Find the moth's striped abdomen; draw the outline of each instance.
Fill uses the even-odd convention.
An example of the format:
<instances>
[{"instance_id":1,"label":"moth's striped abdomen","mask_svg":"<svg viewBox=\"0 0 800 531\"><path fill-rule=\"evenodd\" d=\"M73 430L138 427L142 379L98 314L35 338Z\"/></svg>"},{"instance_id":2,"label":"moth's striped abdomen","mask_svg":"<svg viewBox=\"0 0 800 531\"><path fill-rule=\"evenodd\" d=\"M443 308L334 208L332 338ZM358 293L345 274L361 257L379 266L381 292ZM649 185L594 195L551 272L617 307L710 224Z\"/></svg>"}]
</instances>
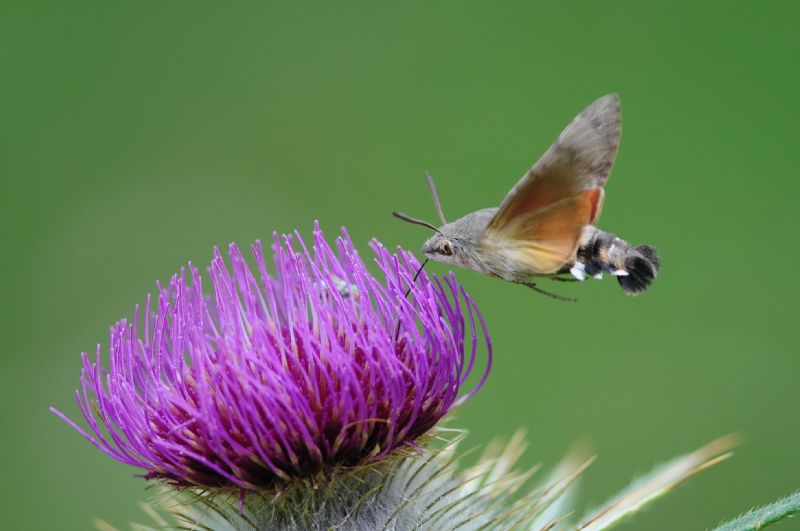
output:
<instances>
[{"instance_id":1,"label":"moth's striped abdomen","mask_svg":"<svg viewBox=\"0 0 800 531\"><path fill-rule=\"evenodd\" d=\"M657 275L660 264L660 259L655 249L648 245L640 245L635 247L613 234L591 226L585 229L576 256L576 262L569 268L569 272L578 279L582 280L588 275L598 278L604 273L609 273L615 276L623 290L630 295L637 295L648 288Z\"/></svg>"}]
</instances>

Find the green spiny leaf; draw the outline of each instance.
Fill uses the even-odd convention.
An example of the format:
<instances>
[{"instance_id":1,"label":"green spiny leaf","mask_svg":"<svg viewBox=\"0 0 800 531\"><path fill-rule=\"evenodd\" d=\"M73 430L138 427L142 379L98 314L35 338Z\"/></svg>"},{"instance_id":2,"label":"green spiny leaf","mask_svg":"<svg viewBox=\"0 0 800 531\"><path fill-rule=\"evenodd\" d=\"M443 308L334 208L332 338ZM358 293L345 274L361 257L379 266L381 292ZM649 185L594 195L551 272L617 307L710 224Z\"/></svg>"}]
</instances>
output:
<instances>
[{"instance_id":1,"label":"green spiny leaf","mask_svg":"<svg viewBox=\"0 0 800 531\"><path fill-rule=\"evenodd\" d=\"M771 504L754 509L743 515L716 528L715 531L755 531L763 529L770 525L800 512L800 490Z\"/></svg>"}]
</instances>

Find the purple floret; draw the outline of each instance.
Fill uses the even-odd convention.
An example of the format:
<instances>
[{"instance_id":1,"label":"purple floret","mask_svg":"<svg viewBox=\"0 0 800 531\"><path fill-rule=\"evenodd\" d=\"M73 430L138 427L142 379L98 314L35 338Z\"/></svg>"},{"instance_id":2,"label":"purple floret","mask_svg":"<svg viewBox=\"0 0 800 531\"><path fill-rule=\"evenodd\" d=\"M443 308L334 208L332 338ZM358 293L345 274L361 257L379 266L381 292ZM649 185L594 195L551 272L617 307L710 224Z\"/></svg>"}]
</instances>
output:
<instances>
[{"instance_id":1,"label":"purple floret","mask_svg":"<svg viewBox=\"0 0 800 531\"><path fill-rule=\"evenodd\" d=\"M383 280L372 277L343 229L334 253L317 225L311 250L298 235L274 238L274 273L268 273L260 241L251 247L256 268L249 267L236 244L229 245L230 270L217 248L209 270L214 296L204 295L200 274L192 265L160 289L155 309L148 298L142 320L137 306L132 323L122 320L111 329L108 368L102 367L100 345L93 364L85 352L77 403L90 429L83 429L56 410L52 410L97 447L119 461L147 470L147 477L164 479L179 486L220 487L260 490L338 467L351 467L380 460L402 446L416 447L414 441L433 427L454 405L473 395L484 382L491 366L491 345L478 307L450 273L441 279L422 272L416 282L411 281L420 266L415 256L401 249L394 255L377 242L371 243ZM474 365L480 338L487 345L488 363L475 388L459 394Z\"/></svg>"}]
</instances>

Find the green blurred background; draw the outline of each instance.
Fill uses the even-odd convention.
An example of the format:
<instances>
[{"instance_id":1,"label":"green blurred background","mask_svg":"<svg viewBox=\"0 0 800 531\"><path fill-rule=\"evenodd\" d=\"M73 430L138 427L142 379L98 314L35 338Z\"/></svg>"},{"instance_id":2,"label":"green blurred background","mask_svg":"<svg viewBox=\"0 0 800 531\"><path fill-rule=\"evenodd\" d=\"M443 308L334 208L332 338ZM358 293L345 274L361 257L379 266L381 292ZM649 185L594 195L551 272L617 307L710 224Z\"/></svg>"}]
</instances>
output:
<instances>
[{"instance_id":1,"label":"green blurred background","mask_svg":"<svg viewBox=\"0 0 800 531\"><path fill-rule=\"evenodd\" d=\"M46 410L53 404L74 415L80 352L106 340L107 328L186 262L207 263L214 245L268 238L272 230L309 229L317 217L331 236L344 224L363 249L372 236L416 250L429 233L391 218L393 208L433 220L435 216L422 176L427 169L436 176L446 213L451 218L497 203L575 114L596 97L615 90L623 99L623 138L600 225L633 242L656 244L663 256L663 271L651 291L638 298L626 297L613 280L548 287L581 298L577 304L561 303L468 271L459 274L486 315L496 347L496 364L487 386L460 411L455 425L469 429L473 445L526 428L531 443L523 464L554 463L576 439L588 440L601 457L585 475L583 503L598 503L654 464L729 432L742 432L745 440L733 459L703 474L624 526L628 529L701 529L800 487L798 396L797 225L800 10L798 2L627 2L405 3L403 7L350 2L212 7L195 2L82 3L6 2L0 8L0 158L2 242L2 467L0 501L7 529L87 529L95 516L119 525L147 519L136 505L147 493L134 471L104 456Z\"/></svg>"}]
</instances>

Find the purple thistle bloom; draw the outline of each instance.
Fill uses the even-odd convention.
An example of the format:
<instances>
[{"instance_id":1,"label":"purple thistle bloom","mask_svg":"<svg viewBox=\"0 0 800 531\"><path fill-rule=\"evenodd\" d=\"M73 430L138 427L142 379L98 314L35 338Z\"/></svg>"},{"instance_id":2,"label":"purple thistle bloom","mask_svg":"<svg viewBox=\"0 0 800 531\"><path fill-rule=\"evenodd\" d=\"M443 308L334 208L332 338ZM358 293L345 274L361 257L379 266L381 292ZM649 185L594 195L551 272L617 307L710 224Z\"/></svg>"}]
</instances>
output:
<instances>
[{"instance_id":1,"label":"purple thistle bloom","mask_svg":"<svg viewBox=\"0 0 800 531\"><path fill-rule=\"evenodd\" d=\"M156 309L148 296L142 322L138 306L131 323L123 319L111 328L108 368L102 366L100 345L94 362L82 353L81 389L76 392L77 403L89 427L86 431L57 410L52 410L93 444L116 460L147 470L147 477L164 479L179 486L234 487L244 491L270 489L295 478L304 478L339 467L351 467L380 460L402 446L416 447L415 441L433 427L453 406L474 394L487 378L491 363L491 345L479 310L451 273L442 279L422 273L413 281L420 262L401 248L393 255L377 242L371 244L384 279L379 281L368 272L344 229L333 253L317 224L311 251L299 236L274 236L275 274L268 273L260 241L251 247L257 268L251 271L236 244L229 245L230 271L217 248L208 271L213 285L213 297L204 295L199 271L191 265L160 288ZM473 390L458 396L475 363L479 336L484 338L488 352L487 367Z\"/></svg>"}]
</instances>

